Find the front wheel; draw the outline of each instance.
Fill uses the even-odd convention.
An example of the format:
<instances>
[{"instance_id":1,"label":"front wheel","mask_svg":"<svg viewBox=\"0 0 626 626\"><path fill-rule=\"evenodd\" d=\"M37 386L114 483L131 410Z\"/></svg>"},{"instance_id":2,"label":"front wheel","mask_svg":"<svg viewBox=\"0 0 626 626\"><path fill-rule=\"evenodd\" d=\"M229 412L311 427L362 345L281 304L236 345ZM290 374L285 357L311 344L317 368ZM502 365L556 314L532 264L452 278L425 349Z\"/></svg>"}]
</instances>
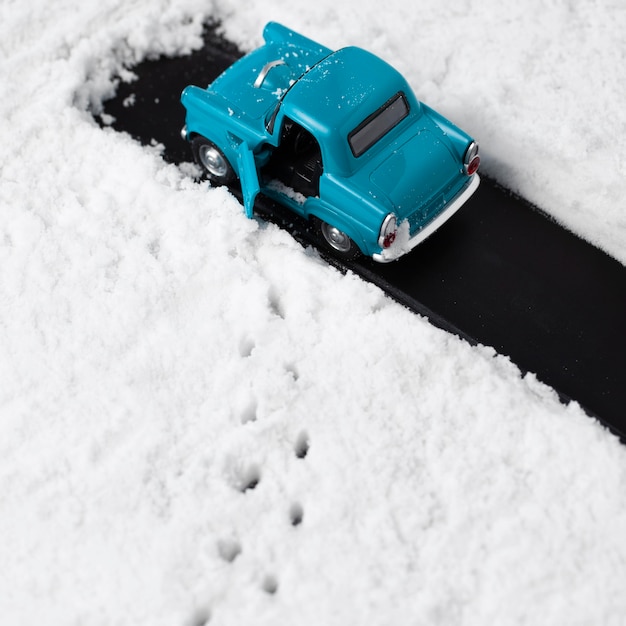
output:
<instances>
[{"instance_id":1,"label":"front wheel","mask_svg":"<svg viewBox=\"0 0 626 626\"><path fill-rule=\"evenodd\" d=\"M327 247L337 255L346 260L352 260L357 258L361 253L358 247L350 237L343 231L317 218L313 218L316 231L321 237Z\"/></svg>"},{"instance_id":2,"label":"front wheel","mask_svg":"<svg viewBox=\"0 0 626 626\"><path fill-rule=\"evenodd\" d=\"M212 142L203 137L199 136L192 139L192 149L195 161L202 167L210 181L216 185L230 185L236 178L236 174L228 160L217 146Z\"/></svg>"}]
</instances>

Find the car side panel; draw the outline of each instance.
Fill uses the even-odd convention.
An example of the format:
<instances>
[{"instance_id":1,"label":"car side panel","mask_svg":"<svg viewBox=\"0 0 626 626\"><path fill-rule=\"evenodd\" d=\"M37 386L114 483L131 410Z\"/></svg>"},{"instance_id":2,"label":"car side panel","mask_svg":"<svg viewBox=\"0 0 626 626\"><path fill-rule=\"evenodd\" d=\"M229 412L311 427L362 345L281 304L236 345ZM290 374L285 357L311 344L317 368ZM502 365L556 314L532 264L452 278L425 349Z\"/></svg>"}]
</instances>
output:
<instances>
[{"instance_id":1,"label":"car side panel","mask_svg":"<svg viewBox=\"0 0 626 626\"><path fill-rule=\"evenodd\" d=\"M386 214L385 208L373 201L369 202L368 197L352 185L344 184L343 178L328 174L324 174L320 180L320 198L308 198L305 207L305 212L309 217L313 215L348 234L365 255L369 256L380 251L377 242L381 225Z\"/></svg>"},{"instance_id":2,"label":"car side panel","mask_svg":"<svg viewBox=\"0 0 626 626\"><path fill-rule=\"evenodd\" d=\"M362 226L348 215L337 210L334 206L323 200L317 197L309 197L304 206L308 218L315 217L345 232L354 242L365 255L371 255L370 248L366 239L363 235Z\"/></svg>"}]
</instances>

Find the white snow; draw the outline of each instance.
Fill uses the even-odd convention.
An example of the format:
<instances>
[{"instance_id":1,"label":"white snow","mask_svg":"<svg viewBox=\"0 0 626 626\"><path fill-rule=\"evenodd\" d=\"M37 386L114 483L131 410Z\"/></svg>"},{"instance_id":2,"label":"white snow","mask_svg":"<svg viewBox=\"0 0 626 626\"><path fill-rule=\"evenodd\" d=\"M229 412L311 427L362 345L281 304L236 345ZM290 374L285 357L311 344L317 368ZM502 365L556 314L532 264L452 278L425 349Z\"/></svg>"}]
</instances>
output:
<instances>
[{"instance_id":1,"label":"white snow","mask_svg":"<svg viewBox=\"0 0 626 626\"><path fill-rule=\"evenodd\" d=\"M278 19L331 47L359 44L390 60L408 77L420 97L477 137L483 146L483 171L536 203L570 228L626 263L625 180L625 10L622 2L413 2L249 2L192 0L4 1L0 5L0 604L0 624L199 626L203 624L607 624L626 624L626 453L620 443L574 405L561 406L554 392L485 346L476 348L435 328L352 275L342 276L275 226L245 218L240 204L224 189L208 189L160 158L158 147L147 149L110 129L100 130L87 111L115 92L113 78L123 66L149 56L184 53L200 45L201 23L208 15L221 18L227 35L247 50L259 43L264 21Z\"/></svg>"}]
</instances>

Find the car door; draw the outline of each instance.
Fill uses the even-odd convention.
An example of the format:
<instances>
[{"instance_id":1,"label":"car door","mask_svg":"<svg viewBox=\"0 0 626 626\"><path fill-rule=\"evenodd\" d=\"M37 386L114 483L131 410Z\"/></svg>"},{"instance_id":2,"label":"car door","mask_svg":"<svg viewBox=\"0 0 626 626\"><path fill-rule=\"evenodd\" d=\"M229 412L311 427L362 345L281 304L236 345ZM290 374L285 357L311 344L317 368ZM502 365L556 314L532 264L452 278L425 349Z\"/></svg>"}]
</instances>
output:
<instances>
[{"instance_id":1,"label":"car door","mask_svg":"<svg viewBox=\"0 0 626 626\"><path fill-rule=\"evenodd\" d=\"M260 186L258 172L255 157L253 152L245 141L239 145L237 152L237 161L241 186L242 190L244 207L246 215L250 218L253 216L253 210L256 197L260 190Z\"/></svg>"}]
</instances>

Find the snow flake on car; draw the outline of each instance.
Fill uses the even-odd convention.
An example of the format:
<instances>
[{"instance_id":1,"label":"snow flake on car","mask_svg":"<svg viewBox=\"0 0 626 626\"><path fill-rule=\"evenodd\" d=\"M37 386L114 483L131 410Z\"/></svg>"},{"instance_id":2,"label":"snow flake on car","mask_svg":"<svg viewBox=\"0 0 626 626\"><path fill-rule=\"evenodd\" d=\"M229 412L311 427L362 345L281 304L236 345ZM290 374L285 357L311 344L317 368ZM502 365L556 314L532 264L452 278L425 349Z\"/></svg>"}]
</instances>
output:
<instances>
[{"instance_id":1,"label":"snow flake on car","mask_svg":"<svg viewBox=\"0 0 626 626\"><path fill-rule=\"evenodd\" d=\"M194 157L213 183L228 185L240 180L246 214L252 217L255 198L260 191L312 222L327 246L341 257L352 258L362 254L384 263L401 257L442 225L468 200L478 186L479 146L470 136L416 98L406 80L383 60L360 48L348 47L333 51L277 23L269 23L264 30L265 44L233 64L206 88L188 86L180 98L186 110L186 122L181 135L191 143Z\"/></svg>"}]
</instances>

